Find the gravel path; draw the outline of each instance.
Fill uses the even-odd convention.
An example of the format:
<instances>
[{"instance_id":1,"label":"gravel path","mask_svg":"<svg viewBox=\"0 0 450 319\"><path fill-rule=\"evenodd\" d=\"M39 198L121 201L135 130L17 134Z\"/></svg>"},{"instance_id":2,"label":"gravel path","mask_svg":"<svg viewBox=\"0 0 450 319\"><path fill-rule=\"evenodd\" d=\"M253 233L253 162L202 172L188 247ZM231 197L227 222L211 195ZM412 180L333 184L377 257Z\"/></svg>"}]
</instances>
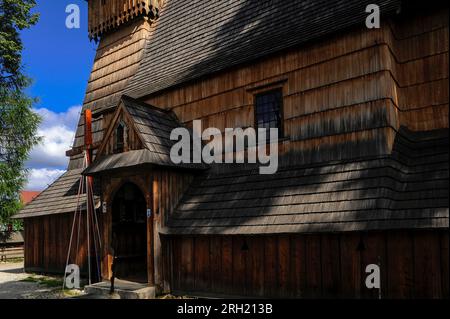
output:
<instances>
[{"instance_id":1,"label":"gravel path","mask_svg":"<svg viewBox=\"0 0 450 319\"><path fill-rule=\"evenodd\" d=\"M0 263L0 299L60 299L69 297L62 293L61 288L49 287L45 284L41 284L37 282L23 281L21 280L32 278L45 278L42 276L38 276L24 273L23 268L23 263Z\"/></svg>"}]
</instances>

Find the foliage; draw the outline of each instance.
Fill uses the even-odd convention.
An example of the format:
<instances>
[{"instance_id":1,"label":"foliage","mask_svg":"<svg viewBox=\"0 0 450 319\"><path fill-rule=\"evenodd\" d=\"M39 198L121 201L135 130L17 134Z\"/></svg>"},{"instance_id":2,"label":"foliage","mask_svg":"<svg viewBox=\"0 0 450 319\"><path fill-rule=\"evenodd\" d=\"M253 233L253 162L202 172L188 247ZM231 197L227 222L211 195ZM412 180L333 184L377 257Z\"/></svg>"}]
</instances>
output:
<instances>
[{"instance_id":1,"label":"foliage","mask_svg":"<svg viewBox=\"0 0 450 319\"><path fill-rule=\"evenodd\" d=\"M20 31L37 23L38 15L31 12L32 8L36 5L35 0L0 0L0 224L9 222L9 217L18 211L21 207L19 193L25 182L27 173L24 168L24 164L32 147L38 143L39 139L36 134L40 121L40 117L31 110L35 100L26 95L25 90L30 84L30 80L23 74L22 59L23 45L20 36Z\"/></svg>"},{"instance_id":2,"label":"foliage","mask_svg":"<svg viewBox=\"0 0 450 319\"><path fill-rule=\"evenodd\" d=\"M22 74L22 55L23 45L20 36L20 31L29 28L38 22L39 15L31 13L31 9L36 5L35 0L0 0L0 87L4 90L8 91L13 90L21 90L27 86L29 82L25 75Z\"/></svg>"}]
</instances>

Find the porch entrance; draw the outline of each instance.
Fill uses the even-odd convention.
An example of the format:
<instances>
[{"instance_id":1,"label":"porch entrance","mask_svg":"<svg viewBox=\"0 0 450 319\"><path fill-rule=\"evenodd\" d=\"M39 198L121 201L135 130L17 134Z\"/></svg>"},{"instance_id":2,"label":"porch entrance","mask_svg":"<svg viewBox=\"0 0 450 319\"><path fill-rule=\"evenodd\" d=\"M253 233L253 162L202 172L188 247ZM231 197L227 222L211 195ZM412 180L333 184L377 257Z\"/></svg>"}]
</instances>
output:
<instances>
[{"instance_id":1,"label":"porch entrance","mask_svg":"<svg viewBox=\"0 0 450 319\"><path fill-rule=\"evenodd\" d=\"M134 184L130 183L126 183L119 189L115 195L112 206L112 241L111 245L114 252L114 256L112 268L115 278L131 281L147 283L147 235L146 212L146 201L144 196L138 187Z\"/></svg>"}]
</instances>

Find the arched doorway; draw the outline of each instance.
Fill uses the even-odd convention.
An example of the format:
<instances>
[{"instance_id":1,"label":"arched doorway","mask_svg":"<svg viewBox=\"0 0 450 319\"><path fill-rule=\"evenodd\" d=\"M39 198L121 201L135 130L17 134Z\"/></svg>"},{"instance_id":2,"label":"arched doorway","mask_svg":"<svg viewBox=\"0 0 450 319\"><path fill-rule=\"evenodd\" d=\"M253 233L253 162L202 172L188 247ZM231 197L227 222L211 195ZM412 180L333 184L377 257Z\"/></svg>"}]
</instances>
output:
<instances>
[{"instance_id":1,"label":"arched doorway","mask_svg":"<svg viewBox=\"0 0 450 319\"><path fill-rule=\"evenodd\" d=\"M144 196L138 187L134 184L130 183L126 183L119 189L115 195L112 206L112 247L114 251L114 277L120 279L139 282L147 282L147 236L146 213L146 201Z\"/></svg>"}]
</instances>

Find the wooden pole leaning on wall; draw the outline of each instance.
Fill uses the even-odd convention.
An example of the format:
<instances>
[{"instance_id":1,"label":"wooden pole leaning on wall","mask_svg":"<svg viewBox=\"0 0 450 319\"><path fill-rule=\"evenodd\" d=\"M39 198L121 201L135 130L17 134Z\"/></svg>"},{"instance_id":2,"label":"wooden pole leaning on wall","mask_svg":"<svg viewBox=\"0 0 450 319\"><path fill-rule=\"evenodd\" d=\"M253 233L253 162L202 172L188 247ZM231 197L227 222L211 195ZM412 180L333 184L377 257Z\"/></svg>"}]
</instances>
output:
<instances>
[{"instance_id":1,"label":"wooden pole leaning on wall","mask_svg":"<svg viewBox=\"0 0 450 319\"><path fill-rule=\"evenodd\" d=\"M87 206L86 215L87 223L86 221L87 233L87 248L88 266L89 284L91 284L92 268L91 258L95 257L95 280L97 281L101 280L100 268L101 268L100 254L102 247L102 241L99 228L99 221L95 209L93 176L86 176L86 188ZM93 162L93 151L94 145L93 145L92 122L92 113L90 109L86 109L84 112L85 127L84 125L84 138L86 162L86 168ZM91 248L93 248L93 256L91 256Z\"/></svg>"},{"instance_id":2,"label":"wooden pole leaning on wall","mask_svg":"<svg viewBox=\"0 0 450 319\"><path fill-rule=\"evenodd\" d=\"M90 234L90 226L89 224L90 216L93 212L94 204L91 199L92 197L92 189L93 180L91 176L86 176L86 194L87 198L86 223L87 247L88 281L91 285L91 271ZM84 113L84 138L86 154L87 164L87 168L91 164L92 158L92 114L90 109L86 109Z\"/></svg>"},{"instance_id":3,"label":"wooden pole leaning on wall","mask_svg":"<svg viewBox=\"0 0 450 319\"><path fill-rule=\"evenodd\" d=\"M93 142L92 135L92 113L90 109L86 109L84 112L84 120L85 124L84 129L84 140L88 158L88 165L92 164L91 163L92 151L92 140Z\"/></svg>"}]
</instances>

